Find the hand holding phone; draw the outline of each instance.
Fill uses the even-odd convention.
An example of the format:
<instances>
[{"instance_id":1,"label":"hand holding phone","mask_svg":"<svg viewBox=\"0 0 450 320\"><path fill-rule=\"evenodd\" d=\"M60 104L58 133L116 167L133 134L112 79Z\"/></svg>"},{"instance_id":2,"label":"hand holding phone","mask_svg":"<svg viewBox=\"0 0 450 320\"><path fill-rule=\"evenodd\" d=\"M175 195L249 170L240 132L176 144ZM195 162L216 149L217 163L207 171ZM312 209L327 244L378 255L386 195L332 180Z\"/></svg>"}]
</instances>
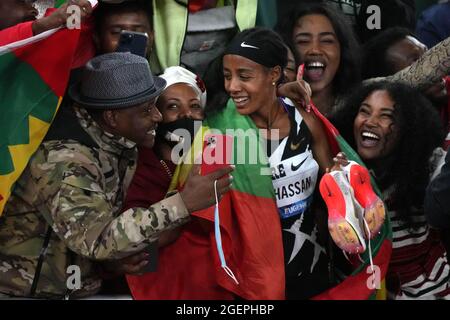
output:
<instances>
[{"instance_id":1,"label":"hand holding phone","mask_svg":"<svg viewBox=\"0 0 450 320\"><path fill-rule=\"evenodd\" d=\"M228 167L232 162L233 145L234 141L233 137L229 135L214 134L210 134L205 136L203 147L202 161L201 170L201 175L206 175L213 172L225 167Z\"/></svg>"},{"instance_id":2,"label":"hand holding phone","mask_svg":"<svg viewBox=\"0 0 450 320\"><path fill-rule=\"evenodd\" d=\"M121 33L118 46L115 52L127 52L144 57L146 57L147 48L148 40L148 35L145 33L122 30Z\"/></svg>"}]
</instances>

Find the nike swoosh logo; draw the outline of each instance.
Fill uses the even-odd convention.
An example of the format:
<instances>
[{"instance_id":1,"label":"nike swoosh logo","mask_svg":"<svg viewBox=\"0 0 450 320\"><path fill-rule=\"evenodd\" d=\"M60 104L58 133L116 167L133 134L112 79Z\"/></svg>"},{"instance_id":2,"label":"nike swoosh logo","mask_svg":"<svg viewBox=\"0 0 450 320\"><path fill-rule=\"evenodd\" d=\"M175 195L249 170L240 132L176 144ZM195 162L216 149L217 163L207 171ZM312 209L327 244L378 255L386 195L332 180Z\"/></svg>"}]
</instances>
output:
<instances>
[{"instance_id":1,"label":"nike swoosh logo","mask_svg":"<svg viewBox=\"0 0 450 320\"><path fill-rule=\"evenodd\" d=\"M292 142L291 141L290 147L292 151L294 151L298 149L303 141L305 140L305 137L304 137L296 144L295 144Z\"/></svg>"},{"instance_id":2,"label":"nike swoosh logo","mask_svg":"<svg viewBox=\"0 0 450 320\"><path fill-rule=\"evenodd\" d=\"M303 164L308 158L307 156L306 158L297 165L294 165L294 163L291 163L291 170L293 171L297 171Z\"/></svg>"},{"instance_id":3,"label":"nike swoosh logo","mask_svg":"<svg viewBox=\"0 0 450 320\"><path fill-rule=\"evenodd\" d=\"M242 42L241 45L241 47L245 48L249 48L258 49L260 48L250 45L249 45L244 42Z\"/></svg>"}]
</instances>

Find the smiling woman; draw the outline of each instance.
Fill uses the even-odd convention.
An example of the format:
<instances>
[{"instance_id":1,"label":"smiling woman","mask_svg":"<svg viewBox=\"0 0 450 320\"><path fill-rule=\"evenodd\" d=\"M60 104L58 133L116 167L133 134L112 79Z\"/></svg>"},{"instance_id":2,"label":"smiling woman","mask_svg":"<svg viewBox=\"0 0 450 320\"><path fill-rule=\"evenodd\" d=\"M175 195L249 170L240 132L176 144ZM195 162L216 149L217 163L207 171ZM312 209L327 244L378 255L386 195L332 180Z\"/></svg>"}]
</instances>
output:
<instances>
[{"instance_id":1,"label":"smiling woman","mask_svg":"<svg viewBox=\"0 0 450 320\"><path fill-rule=\"evenodd\" d=\"M438 115L428 100L417 91L404 85L384 82L366 85L356 90L336 115L333 122L346 140L350 143L373 173L381 190L388 209L388 214L393 226L393 252L387 276L387 288L391 299L434 299L448 297L450 290L449 282L450 270L444 248L439 237L426 223L423 210L425 189L429 181L430 173L429 160L434 149L441 145L444 137L443 130Z\"/></svg>"},{"instance_id":2,"label":"smiling woman","mask_svg":"<svg viewBox=\"0 0 450 320\"><path fill-rule=\"evenodd\" d=\"M387 91L382 90L378 90L372 92L362 103L354 122L354 133L356 148L361 157L366 161L373 160L384 157L390 154L398 141L398 130L394 115L395 111L394 107L395 103L392 99Z\"/></svg>"},{"instance_id":3,"label":"smiling woman","mask_svg":"<svg viewBox=\"0 0 450 320\"><path fill-rule=\"evenodd\" d=\"M311 85L313 92L319 92L323 90L329 90L340 64L340 56L341 52L340 43L335 32L330 20L326 16L317 14L310 14L299 18L293 32L296 49L301 61L305 64L305 77Z\"/></svg>"},{"instance_id":4,"label":"smiling woman","mask_svg":"<svg viewBox=\"0 0 450 320\"><path fill-rule=\"evenodd\" d=\"M287 49L280 37L271 30L260 28L251 28L243 31L234 38L226 50L223 59L224 87L231 98L225 110L208 118L211 123L219 123L218 119L224 117L235 123L248 123L251 128L260 129L272 174L271 183L259 186L272 194L281 226L273 225L272 233L281 232L284 255L284 263L287 299L306 299L323 292L332 285L328 272L328 260L322 236L319 232L312 204L316 183L321 172L332 165L331 153L321 125L315 114L306 112L300 105L295 106L290 99L277 97L277 84L283 81L283 70L287 63ZM249 180L258 179L254 172L247 172ZM237 164L237 170L247 170L245 164ZM267 219L273 213L269 210L265 215Z\"/></svg>"},{"instance_id":5,"label":"smiling woman","mask_svg":"<svg viewBox=\"0 0 450 320\"><path fill-rule=\"evenodd\" d=\"M334 8L324 3L311 2L296 5L287 19L279 23L278 29L287 43L295 49L295 54L299 63L305 63L305 80L309 82L313 93L312 99L323 114L328 115L332 113L337 101L353 85L358 83L360 79L360 56L359 47L352 29L343 15Z\"/></svg>"}]
</instances>

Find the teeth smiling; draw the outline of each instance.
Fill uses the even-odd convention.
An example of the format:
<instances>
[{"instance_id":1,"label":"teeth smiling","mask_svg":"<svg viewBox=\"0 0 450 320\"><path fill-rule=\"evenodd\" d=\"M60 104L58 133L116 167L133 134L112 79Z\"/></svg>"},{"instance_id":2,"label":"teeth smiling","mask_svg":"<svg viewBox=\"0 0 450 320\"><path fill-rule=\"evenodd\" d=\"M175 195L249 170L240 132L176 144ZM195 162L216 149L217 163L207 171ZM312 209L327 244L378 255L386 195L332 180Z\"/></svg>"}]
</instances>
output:
<instances>
[{"instance_id":1,"label":"teeth smiling","mask_svg":"<svg viewBox=\"0 0 450 320\"><path fill-rule=\"evenodd\" d=\"M248 98L233 98L234 101L238 103L240 103L246 100Z\"/></svg>"},{"instance_id":2,"label":"teeth smiling","mask_svg":"<svg viewBox=\"0 0 450 320\"><path fill-rule=\"evenodd\" d=\"M307 67L310 68L323 68L326 66L323 63L319 62L311 62L307 64Z\"/></svg>"},{"instance_id":3,"label":"teeth smiling","mask_svg":"<svg viewBox=\"0 0 450 320\"><path fill-rule=\"evenodd\" d=\"M362 132L362 137L367 138L373 139L380 140L380 137L377 135L373 133L369 132Z\"/></svg>"}]
</instances>

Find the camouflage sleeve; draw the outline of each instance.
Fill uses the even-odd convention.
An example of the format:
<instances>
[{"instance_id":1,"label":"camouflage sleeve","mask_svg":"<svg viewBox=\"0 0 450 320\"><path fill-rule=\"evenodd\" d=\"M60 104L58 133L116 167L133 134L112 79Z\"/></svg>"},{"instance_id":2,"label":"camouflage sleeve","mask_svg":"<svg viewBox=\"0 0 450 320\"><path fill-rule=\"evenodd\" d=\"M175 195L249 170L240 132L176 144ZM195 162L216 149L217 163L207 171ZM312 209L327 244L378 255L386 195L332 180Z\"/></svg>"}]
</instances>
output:
<instances>
[{"instance_id":1,"label":"camouflage sleeve","mask_svg":"<svg viewBox=\"0 0 450 320\"><path fill-rule=\"evenodd\" d=\"M176 194L159 202L147 208L131 208L117 216L117 208L112 207L111 195L105 194L99 181L100 171L92 163L90 167L76 163L59 163L40 162L44 164L34 166L33 174L39 186L37 190L40 203L39 209L56 233L73 252L97 260L122 258L143 249L151 242L157 240L159 233L165 230L174 228L188 220L189 214L180 195Z\"/></svg>"},{"instance_id":2,"label":"camouflage sleeve","mask_svg":"<svg viewBox=\"0 0 450 320\"><path fill-rule=\"evenodd\" d=\"M383 80L394 82L402 82L423 91L432 85L441 81L443 77L450 73L450 37L428 50L419 60L418 60L410 66L402 70L391 76L365 80L365 82L369 82Z\"/></svg>"}]
</instances>

